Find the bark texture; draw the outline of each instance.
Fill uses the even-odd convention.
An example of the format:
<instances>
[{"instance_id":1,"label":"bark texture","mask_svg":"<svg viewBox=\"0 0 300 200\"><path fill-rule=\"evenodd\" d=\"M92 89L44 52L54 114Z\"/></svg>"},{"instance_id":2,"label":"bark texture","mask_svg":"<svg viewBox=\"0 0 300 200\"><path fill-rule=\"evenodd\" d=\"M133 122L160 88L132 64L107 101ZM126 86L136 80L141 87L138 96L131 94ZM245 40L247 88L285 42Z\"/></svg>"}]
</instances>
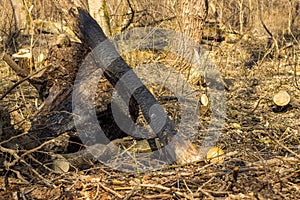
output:
<instances>
[{"instance_id":1,"label":"bark texture","mask_svg":"<svg viewBox=\"0 0 300 200\"><path fill-rule=\"evenodd\" d=\"M181 3L181 7L179 17L180 15L181 28L182 32L189 36L196 41L200 43L201 41L202 35L202 31L205 20L208 13L208 0L182 0Z\"/></svg>"}]
</instances>

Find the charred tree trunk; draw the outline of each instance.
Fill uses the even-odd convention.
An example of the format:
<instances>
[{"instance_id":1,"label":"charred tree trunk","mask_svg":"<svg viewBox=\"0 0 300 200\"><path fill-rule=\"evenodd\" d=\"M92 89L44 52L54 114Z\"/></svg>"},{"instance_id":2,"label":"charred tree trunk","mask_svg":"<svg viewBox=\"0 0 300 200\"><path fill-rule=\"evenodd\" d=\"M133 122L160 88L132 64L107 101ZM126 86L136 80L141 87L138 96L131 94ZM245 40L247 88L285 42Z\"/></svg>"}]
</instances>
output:
<instances>
[{"instance_id":1,"label":"charred tree trunk","mask_svg":"<svg viewBox=\"0 0 300 200\"><path fill-rule=\"evenodd\" d=\"M168 158L174 161L176 160L181 163L187 162L193 156L197 155L197 151L189 141L183 140L180 136L173 140L176 133L173 121L168 117L164 110L150 92L135 74L131 74L130 82L141 86L133 92L133 97L139 105L141 107L142 113L146 120L162 142L166 148L168 144L167 152ZM103 63L110 63L109 66L103 66L99 65L96 67L104 67L104 74L113 86L128 72L132 70L131 69L118 53L112 43L111 44L103 32L101 28L97 23L84 9L72 6L72 4L67 4L66 6L69 19L75 31L84 43L88 45L91 49L100 48L106 48L97 51L99 60ZM128 86L130 83L125 84L121 82L121 91L118 91L123 99L127 99L126 95L130 94ZM159 121L161 116L165 117L165 125L158 132L155 122ZM155 113L151 113L151 111L154 107L158 108ZM112 56L114 60L109 60ZM159 117L154 119L153 116Z\"/></svg>"},{"instance_id":2,"label":"charred tree trunk","mask_svg":"<svg viewBox=\"0 0 300 200\"><path fill-rule=\"evenodd\" d=\"M105 77L110 81L113 86L115 86L123 76L130 71L132 71L131 69L118 53L112 43L110 43L108 39L103 32L101 28L93 18L84 10L80 8L72 8L70 13L75 20L76 21L74 29L85 43L93 49L98 48L107 48L99 51L99 55L97 55L99 59L102 63L110 63L109 66L105 66L99 65L96 67L103 67ZM146 120L157 135L164 145L167 146L172 140L176 133L174 129L174 125L172 121L166 114L162 107L158 107L157 113L151 113L150 109L158 106L159 104L152 94L133 72L128 83L121 82L121 87L120 87L122 91L118 91L121 96L124 100L129 98L125 95L130 94L130 89L128 86L132 84L138 85L142 85L133 92L133 97L139 105L144 116ZM153 122L162 120L164 119L159 119L160 116L166 117L166 122L163 128L158 132L155 131L157 129L157 125ZM170 159L176 160L176 156L173 149L167 153ZM158 118L154 119L153 114ZM110 60L113 56L114 60ZM103 47L100 45L104 45Z\"/></svg>"}]
</instances>

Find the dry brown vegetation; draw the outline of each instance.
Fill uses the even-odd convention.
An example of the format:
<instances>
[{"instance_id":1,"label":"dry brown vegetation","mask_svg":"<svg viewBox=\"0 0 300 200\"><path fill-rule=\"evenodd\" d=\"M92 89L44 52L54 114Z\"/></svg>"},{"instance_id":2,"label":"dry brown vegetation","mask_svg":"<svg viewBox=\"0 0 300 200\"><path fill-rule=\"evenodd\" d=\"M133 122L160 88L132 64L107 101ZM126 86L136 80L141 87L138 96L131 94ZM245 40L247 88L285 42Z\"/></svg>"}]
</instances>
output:
<instances>
[{"instance_id":1,"label":"dry brown vegetation","mask_svg":"<svg viewBox=\"0 0 300 200\"><path fill-rule=\"evenodd\" d=\"M11 135L26 134L42 102L35 88L25 81L9 92L0 102L0 193L0 199L152 199L300 199L300 34L300 0L249 1L241 0L210 0L209 11L203 31L202 42L222 75L226 90L226 102L227 106L226 121L217 145L225 152L225 160L221 163L209 163L203 160L185 165L175 165L143 174L138 169L133 173L126 173L95 163L86 170L71 166L69 172L59 173L51 169L49 163L44 163L45 155L54 155L48 152L42 152L41 146L30 149L19 149L17 145L7 147ZM33 20L41 19L53 22L65 23L62 17L51 1L26 0L27 5L34 5L31 12L27 13L25 30L19 31L16 26L9 1L0 1L0 50L10 55L22 48L31 49L34 59L25 65L31 73L44 67L43 59L38 63L40 53L46 56L50 47L56 43L56 33L41 32L39 27L35 27ZM137 27L147 27L151 26L177 30L181 30L177 1L166 0L150 1L113 0L106 2L105 21L111 30L106 34L116 35L122 31ZM123 55L124 59L133 67L145 63L163 64L173 67L177 70L182 63L172 55L162 52L136 51ZM1 96L21 79L4 61L0 59L0 92ZM273 96L283 89L290 95L291 101L287 106L277 107L273 101ZM174 119L178 108L175 103L162 101L162 104ZM159 98L165 95L173 95L161 87L152 85L151 91ZM205 129L210 120L210 111L205 109L199 118ZM140 123L145 123L141 117Z\"/></svg>"}]
</instances>

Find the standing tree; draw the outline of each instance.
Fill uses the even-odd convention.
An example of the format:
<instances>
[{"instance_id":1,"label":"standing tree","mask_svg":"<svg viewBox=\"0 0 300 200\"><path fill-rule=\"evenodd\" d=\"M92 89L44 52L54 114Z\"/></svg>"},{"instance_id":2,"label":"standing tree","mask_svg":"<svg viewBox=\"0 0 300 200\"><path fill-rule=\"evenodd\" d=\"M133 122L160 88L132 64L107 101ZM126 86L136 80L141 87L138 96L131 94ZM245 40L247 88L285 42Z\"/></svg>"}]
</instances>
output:
<instances>
[{"instance_id":1,"label":"standing tree","mask_svg":"<svg viewBox=\"0 0 300 200\"><path fill-rule=\"evenodd\" d=\"M88 0L88 6L90 15L96 20L101 27L104 32L107 36L111 36L111 31L109 18L106 4L106 0Z\"/></svg>"},{"instance_id":2,"label":"standing tree","mask_svg":"<svg viewBox=\"0 0 300 200\"><path fill-rule=\"evenodd\" d=\"M208 13L208 0L181 0L180 6L181 6L179 10L181 12L179 13L180 21L181 31L196 41L200 43L201 42L203 25L204 25L206 17Z\"/></svg>"},{"instance_id":3,"label":"standing tree","mask_svg":"<svg viewBox=\"0 0 300 200\"><path fill-rule=\"evenodd\" d=\"M10 3L12 7L14 19L15 25L16 28L20 30L21 29L25 29L26 27L26 19L27 15L26 8L23 3L25 1L19 0L10 0Z\"/></svg>"}]
</instances>

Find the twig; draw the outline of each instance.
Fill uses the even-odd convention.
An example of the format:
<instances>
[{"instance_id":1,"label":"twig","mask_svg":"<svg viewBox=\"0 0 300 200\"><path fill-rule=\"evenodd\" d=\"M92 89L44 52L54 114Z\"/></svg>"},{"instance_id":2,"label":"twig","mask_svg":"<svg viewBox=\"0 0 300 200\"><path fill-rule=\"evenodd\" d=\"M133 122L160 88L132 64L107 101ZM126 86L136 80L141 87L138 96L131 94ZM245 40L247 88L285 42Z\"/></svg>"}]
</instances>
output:
<instances>
[{"instance_id":1,"label":"twig","mask_svg":"<svg viewBox=\"0 0 300 200\"><path fill-rule=\"evenodd\" d=\"M261 1L259 0L257 0L258 4L259 18L260 21L263 27L272 39L273 39L273 35L269 29L267 27L263 20L262 14Z\"/></svg>"},{"instance_id":2,"label":"twig","mask_svg":"<svg viewBox=\"0 0 300 200\"><path fill-rule=\"evenodd\" d=\"M143 198L150 199L172 199L173 196L170 194L158 194L156 195L143 195Z\"/></svg>"},{"instance_id":3,"label":"twig","mask_svg":"<svg viewBox=\"0 0 300 200\"><path fill-rule=\"evenodd\" d=\"M21 158L17 155L17 151L15 150L3 147L0 145L0 151L3 152L7 153L13 156L15 159L13 162L16 160L20 160ZM7 169L8 169L16 163L12 164L10 162L4 161L4 163L3 163L6 168Z\"/></svg>"},{"instance_id":4,"label":"twig","mask_svg":"<svg viewBox=\"0 0 300 200\"><path fill-rule=\"evenodd\" d=\"M29 150L24 153L20 156L18 155L16 150L10 149L0 146L0 151L8 153L14 157L16 159L11 162L7 162L7 160L4 165L5 165L5 167L9 168L13 166L20 161L24 161L23 160L22 158L29 154L33 153L44 147L46 145L53 142L53 140L50 140L45 142L39 146Z\"/></svg>"},{"instance_id":5,"label":"twig","mask_svg":"<svg viewBox=\"0 0 300 200\"><path fill-rule=\"evenodd\" d=\"M249 114L253 114L254 112L258 107L260 103L264 98L259 98L256 104L255 103L255 107L250 111L246 111L248 115Z\"/></svg>"},{"instance_id":6,"label":"twig","mask_svg":"<svg viewBox=\"0 0 300 200\"><path fill-rule=\"evenodd\" d=\"M23 136L28 134L28 132L24 132L24 133L19 134L15 136L13 136L6 140L0 142L0 145L10 142L10 141Z\"/></svg>"},{"instance_id":7,"label":"twig","mask_svg":"<svg viewBox=\"0 0 300 200\"><path fill-rule=\"evenodd\" d=\"M208 190L204 190L207 192L212 193L218 195L228 195L229 192L225 191L216 191Z\"/></svg>"},{"instance_id":8,"label":"twig","mask_svg":"<svg viewBox=\"0 0 300 200\"><path fill-rule=\"evenodd\" d=\"M123 199L125 197L123 196L117 192L105 186L99 182L98 184L105 190L113 194L119 198Z\"/></svg>"},{"instance_id":9,"label":"twig","mask_svg":"<svg viewBox=\"0 0 300 200\"><path fill-rule=\"evenodd\" d=\"M203 166L202 167L197 169L198 172L194 174L197 175L199 175L203 172L200 172L207 168L211 166L216 165L216 163L212 163L214 162L207 164ZM232 151L234 152L229 152L223 155L220 156L224 156L226 158L231 157L238 154L240 152L236 151Z\"/></svg>"},{"instance_id":10,"label":"twig","mask_svg":"<svg viewBox=\"0 0 300 200\"><path fill-rule=\"evenodd\" d=\"M183 182L187 190L192 194L193 194L193 193L188 186L185 180L183 180Z\"/></svg>"},{"instance_id":11,"label":"twig","mask_svg":"<svg viewBox=\"0 0 300 200\"><path fill-rule=\"evenodd\" d=\"M3 57L2 58L19 76L24 78L16 83L5 92L0 98L1 101L5 96L6 96L14 89L22 83L26 81L27 80L29 80L30 84L37 88L37 85L33 83L34 82L29 79L31 78L35 75L47 68L48 66L42 68L31 74L30 74L26 71L22 69L13 61L11 59L8 55L4 53Z\"/></svg>"},{"instance_id":12,"label":"twig","mask_svg":"<svg viewBox=\"0 0 300 200\"><path fill-rule=\"evenodd\" d=\"M299 155L295 152L293 151L289 148L283 144L275 138L268 133L267 132L268 137L269 137L274 141L280 146L290 153L297 157L299 159L300 159L300 155Z\"/></svg>"},{"instance_id":13,"label":"twig","mask_svg":"<svg viewBox=\"0 0 300 200\"><path fill-rule=\"evenodd\" d=\"M263 20L262 14L261 1L262 0L257 0L258 4L259 19L262 25L266 32L267 32L274 42L275 48L276 46L277 56L279 53L279 49L277 41L274 36L271 32L266 25Z\"/></svg>"},{"instance_id":14,"label":"twig","mask_svg":"<svg viewBox=\"0 0 300 200\"><path fill-rule=\"evenodd\" d=\"M164 190L165 192L169 192L173 191L174 191L175 192L173 193L179 196L183 197L187 199L193 200L194 199L193 196L191 196L185 193L179 191L175 191L173 190L177 190L176 189L167 187L161 185L151 184L139 184L139 187L137 188L142 188L142 187L155 189L160 190ZM118 187L120 188L115 188L115 190L126 190L130 189L133 190L133 187Z\"/></svg>"},{"instance_id":15,"label":"twig","mask_svg":"<svg viewBox=\"0 0 300 200\"><path fill-rule=\"evenodd\" d=\"M183 197L190 200L194 200L194 197L187 194L183 192L176 191L175 194L179 196Z\"/></svg>"},{"instance_id":16,"label":"twig","mask_svg":"<svg viewBox=\"0 0 300 200\"><path fill-rule=\"evenodd\" d=\"M97 198L99 194L99 185L101 184L97 184L96 189L96 195L95 193L94 197L91 198L93 199L97 199Z\"/></svg>"},{"instance_id":17,"label":"twig","mask_svg":"<svg viewBox=\"0 0 300 200\"><path fill-rule=\"evenodd\" d=\"M198 188L202 188L209 184L209 183L215 179L215 177L211 177L210 179L201 185L202 186Z\"/></svg>"},{"instance_id":18,"label":"twig","mask_svg":"<svg viewBox=\"0 0 300 200\"><path fill-rule=\"evenodd\" d=\"M140 184L138 184L134 187L133 187L129 194L124 198L124 200L128 200L134 195L138 188L139 188Z\"/></svg>"},{"instance_id":19,"label":"twig","mask_svg":"<svg viewBox=\"0 0 300 200\"><path fill-rule=\"evenodd\" d=\"M201 188L198 188L199 191L211 199L214 199L214 197L205 190Z\"/></svg>"},{"instance_id":20,"label":"twig","mask_svg":"<svg viewBox=\"0 0 300 200\"><path fill-rule=\"evenodd\" d=\"M25 70L18 66L19 65L15 63L10 57L10 56L5 53L3 53L1 57L1 59L7 63L18 75L19 76L23 78L27 77L29 74L29 72Z\"/></svg>"},{"instance_id":21,"label":"twig","mask_svg":"<svg viewBox=\"0 0 300 200\"><path fill-rule=\"evenodd\" d=\"M31 165L26 162L26 161L22 159L23 156L29 154L28 152L25 153L20 156L17 155L17 151L15 150L10 149L0 146L0 151L8 153L14 157L16 159L11 162L4 161L4 166L8 169L13 166L19 161L23 163L27 166L30 167L31 171L41 179L47 186L52 187L52 186L48 180L43 177L34 169L33 169ZM20 178L22 176L18 176L18 172L17 175L22 181L24 179ZM34 151L29 151L32 152Z\"/></svg>"},{"instance_id":22,"label":"twig","mask_svg":"<svg viewBox=\"0 0 300 200\"><path fill-rule=\"evenodd\" d=\"M23 163L30 168L33 173L44 182L44 184L48 186L49 187L53 188L53 185L50 183L52 182L46 179L41 175L34 169L33 170L32 166L22 159L21 162Z\"/></svg>"},{"instance_id":23,"label":"twig","mask_svg":"<svg viewBox=\"0 0 300 200\"><path fill-rule=\"evenodd\" d=\"M59 174L57 172L51 169L44 164L42 163L31 155L28 155L29 158L38 164L42 166L49 171L55 174Z\"/></svg>"},{"instance_id":24,"label":"twig","mask_svg":"<svg viewBox=\"0 0 300 200\"><path fill-rule=\"evenodd\" d=\"M135 14L135 10L134 10L130 1L131 0L127 0L128 5L130 9L131 15L130 19L128 21L125 26L121 28L121 32L127 29L133 21Z\"/></svg>"},{"instance_id":25,"label":"twig","mask_svg":"<svg viewBox=\"0 0 300 200\"><path fill-rule=\"evenodd\" d=\"M19 171L11 169L9 170L16 174L17 178L26 184L28 184L30 183L26 180L24 178Z\"/></svg>"}]
</instances>

